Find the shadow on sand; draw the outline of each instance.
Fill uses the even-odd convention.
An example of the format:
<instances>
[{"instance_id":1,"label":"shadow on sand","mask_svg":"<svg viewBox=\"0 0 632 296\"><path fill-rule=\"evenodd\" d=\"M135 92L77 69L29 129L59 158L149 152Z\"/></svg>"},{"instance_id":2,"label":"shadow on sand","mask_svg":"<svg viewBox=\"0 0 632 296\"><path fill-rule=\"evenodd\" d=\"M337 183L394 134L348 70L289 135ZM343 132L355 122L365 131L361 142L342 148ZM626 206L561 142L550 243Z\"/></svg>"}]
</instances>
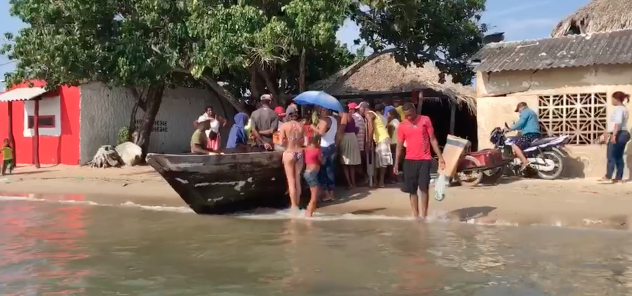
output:
<instances>
[{"instance_id":1,"label":"shadow on sand","mask_svg":"<svg viewBox=\"0 0 632 296\"><path fill-rule=\"evenodd\" d=\"M471 219L475 219L483 217L487 217L491 212L497 209L496 207L486 206L478 206L476 207L468 207L455 210L451 211L446 214L450 219L454 219L460 221L466 221Z\"/></svg>"},{"instance_id":2,"label":"shadow on sand","mask_svg":"<svg viewBox=\"0 0 632 296\"><path fill-rule=\"evenodd\" d=\"M319 207L329 206L333 205L342 204L350 201L363 199L364 198L371 194L371 188L365 187L358 187L351 190L345 189L341 187L337 187L334 191L334 193L336 200L332 201L326 202L319 201L318 206ZM301 197L301 206L306 206L309 202L310 197L309 193L304 192Z\"/></svg>"},{"instance_id":3,"label":"shadow on sand","mask_svg":"<svg viewBox=\"0 0 632 296\"><path fill-rule=\"evenodd\" d=\"M2 177L16 176L25 175L30 175L44 173L51 171L49 170L33 170L31 171L14 171L10 174L8 173Z\"/></svg>"}]
</instances>

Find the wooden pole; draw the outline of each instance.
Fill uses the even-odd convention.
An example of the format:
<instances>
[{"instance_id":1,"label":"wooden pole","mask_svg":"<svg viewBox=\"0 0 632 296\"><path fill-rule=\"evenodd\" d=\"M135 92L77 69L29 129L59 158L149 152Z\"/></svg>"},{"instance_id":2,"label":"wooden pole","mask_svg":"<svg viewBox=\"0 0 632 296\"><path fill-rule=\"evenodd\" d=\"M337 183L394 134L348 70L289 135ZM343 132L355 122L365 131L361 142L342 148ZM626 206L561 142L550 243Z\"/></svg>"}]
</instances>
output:
<instances>
[{"instance_id":1,"label":"wooden pole","mask_svg":"<svg viewBox=\"0 0 632 296\"><path fill-rule=\"evenodd\" d=\"M422 109L424 95L423 97L423 91L419 91L418 96L418 102L417 109L417 113L421 115Z\"/></svg>"},{"instance_id":2,"label":"wooden pole","mask_svg":"<svg viewBox=\"0 0 632 296\"><path fill-rule=\"evenodd\" d=\"M39 103L40 99L39 97L35 99L34 104L34 105L33 128L34 132L32 140L33 146L33 161L36 168L40 168L39 155Z\"/></svg>"},{"instance_id":3,"label":"wooden pole","mask_svg":"<svg viewBox=\"0 0 632 296\"><path fill-rule=\"evenodd\" d=\"M8 134L8 139L12 148L12 153L14 165L17 163L15 141L13 133L12 117L13 109L12 101L8 101L8 114L7 118Z\"/></svg>"},{"instance_id":4,"label":"wooden pole","mask_svg":"<svg viewBox=\"0 0 632 296\"><path fill-rule=\"evenodd\" d=\"M305 82L306 76L305 69L306 59L306 55L305 48L303 47L301 52L299 68L299 93L303 93L306 89Z\"/></svg>"},{"instance_id":5,"label":"wooden pole","mask_svg":"<svg viewBox=\"0 0 632 296\"><path fill-rule=\"evenodd\" d=\"M456 102L452 104L451 105L451 109L450 126L449 133L452 135L454 135L455 125L455 118L457 105L456 107Z\"/></svg>"}]
</instances>

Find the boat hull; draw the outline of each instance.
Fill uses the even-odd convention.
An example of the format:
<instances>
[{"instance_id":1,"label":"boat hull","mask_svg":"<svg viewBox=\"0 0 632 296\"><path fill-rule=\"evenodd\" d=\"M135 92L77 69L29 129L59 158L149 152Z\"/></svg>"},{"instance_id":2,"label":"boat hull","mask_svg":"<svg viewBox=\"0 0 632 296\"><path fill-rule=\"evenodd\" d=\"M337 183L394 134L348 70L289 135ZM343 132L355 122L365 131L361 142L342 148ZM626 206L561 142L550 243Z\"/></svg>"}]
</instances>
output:
<instances>
[{"instance_id":1,"label":"boat hull","mask_svg":"<svg viewBox=\"0 0 632 296\"><path fill-rule=\"evenodd\" d=\"M147 163L156 170L188 205L194 211L199 214L220 214L259 207L281 207L287 205L289 200L286 193L287 184L281 160L283 154L279 152L259 152L218 155L157 154L148 154Z\"/></svg>"}]
</instances>

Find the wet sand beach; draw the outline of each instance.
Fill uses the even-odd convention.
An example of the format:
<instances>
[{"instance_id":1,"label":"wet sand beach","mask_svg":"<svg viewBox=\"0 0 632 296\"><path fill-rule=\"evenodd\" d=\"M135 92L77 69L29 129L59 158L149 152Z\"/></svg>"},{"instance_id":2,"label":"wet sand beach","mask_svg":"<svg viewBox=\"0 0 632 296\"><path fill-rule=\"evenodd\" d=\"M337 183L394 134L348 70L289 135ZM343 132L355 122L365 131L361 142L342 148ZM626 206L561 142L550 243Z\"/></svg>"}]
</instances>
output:
<instances>
[{"instance_id":1,"label":"wet sand beach","mask_svg":"<svg viewBox=\"0 0 632 296\"><path fill-rule=\"evenodd\" d=\"M462 187L450 187L446 192L446 198L440 202L431 199L430 211L431 217L482 224L530 225L536 224L579 227L628 229L632 212L632 183L612 185L597 184L595 179L582 179L550 181L527 179L506 179L497 185L472 188ZM100 204L117 204L130 203L147 206L187 207L163 179L149 167L140 167L113 169L95 169L84 167L55 166L38 169L31 167L19 167L15 174L0 178L0 193L4 195L27 194L45 194L47 199L55 199L49 195L81 195L83 199ZM406 217L410 215L408 198L397 187L370 190L363 188L352 191L341 190L337 192L339 202L322 206L318 211L322 213Z\"/></svg>"}]
</instances>

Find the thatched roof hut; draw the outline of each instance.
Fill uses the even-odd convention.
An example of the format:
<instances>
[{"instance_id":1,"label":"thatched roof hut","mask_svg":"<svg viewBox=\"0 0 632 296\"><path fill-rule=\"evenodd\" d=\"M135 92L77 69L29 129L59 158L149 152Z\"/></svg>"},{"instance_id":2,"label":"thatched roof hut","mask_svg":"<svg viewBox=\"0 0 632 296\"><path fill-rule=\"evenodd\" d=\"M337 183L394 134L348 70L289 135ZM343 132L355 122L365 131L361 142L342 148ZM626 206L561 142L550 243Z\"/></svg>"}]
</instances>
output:
<instances>
[{"instance_id":1,"label":"thatched roof hut","mask_svg":"<svg viewBox=\"0 0 632 296\"><path fill-rule=\"evenodd\" d=\"M393 55L393 50L386 50L368 57L342 70L328 78L316 82L309 87L313 90L323 90L337 97L356 95L388 94L410 92L417 90L431 89L453 103L464 103L475 114L476 106L475 100L476 94L474 88L450 82L452 77L446 77L447 81L443 84L439 83L439 70L431 63L426 63L423 68L412 65L405 67L396 62Z\"/></svg>"},{"instance_id":2,"label":"thatched roof hut","mask_svg":"<svg viewBox=\"0 0 632 296\"><path fill-rule=\"evenodd\" d=\"M626 29L632 29L632 3L628 0L594 0L589 3L572 14L561 20L552 31L551 37L558 37L565 36L569 34L588 34L592 33L614 31Z\"/></svg>"}]
</instances>

